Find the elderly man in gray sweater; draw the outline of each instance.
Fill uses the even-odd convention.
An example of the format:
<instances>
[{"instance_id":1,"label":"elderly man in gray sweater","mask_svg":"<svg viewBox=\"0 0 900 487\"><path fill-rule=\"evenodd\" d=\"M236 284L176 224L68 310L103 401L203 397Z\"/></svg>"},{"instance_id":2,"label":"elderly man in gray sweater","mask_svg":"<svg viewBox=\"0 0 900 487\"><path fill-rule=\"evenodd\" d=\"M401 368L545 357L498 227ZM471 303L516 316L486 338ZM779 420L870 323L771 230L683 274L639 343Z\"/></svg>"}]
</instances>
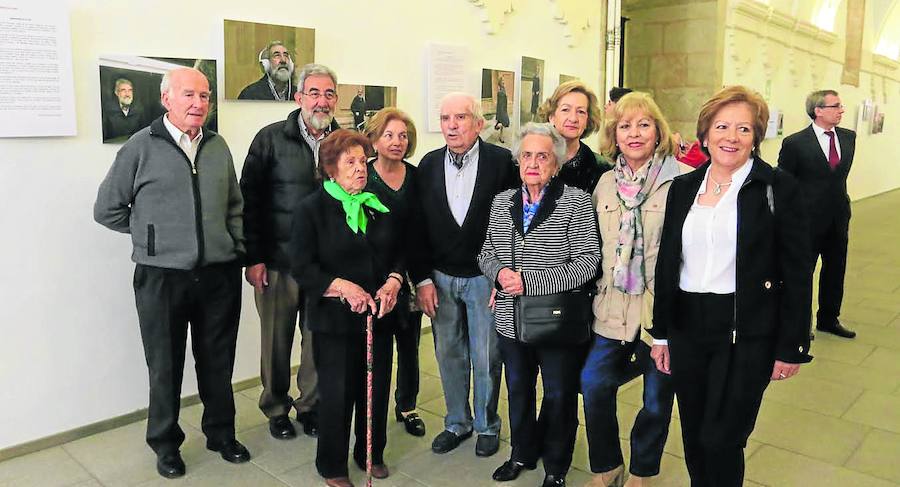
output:
<instances>
[{"instance_id":1,"label":"elderly man in gray sweater","mask_svg":"<svg viewBox=\"0 0 900 487\"><path fill-rule=\"evenodd\" d=\"M133 282L142 341L149 372L150 397L146 441L157 455L157 472L167 478L183 476L186 470L178 449L186 436L178 424L187 332L190 326L200 397L204 405L202 429L207 438L207 447L232 463L248 462L251 454L235 438L233 393L231 383L241 302L240 262L244 251L242 224L242 199L230 152L222 137L203 127L209 109L210 95L208 79L197 69L181 68L166 73L161 84L161 100L168 112L131 137L119 151L110 170L99 189L94 209L94 220L110 229L132 235L133 248L132 259L136 264Z\"/></svg>"}]
</instances>

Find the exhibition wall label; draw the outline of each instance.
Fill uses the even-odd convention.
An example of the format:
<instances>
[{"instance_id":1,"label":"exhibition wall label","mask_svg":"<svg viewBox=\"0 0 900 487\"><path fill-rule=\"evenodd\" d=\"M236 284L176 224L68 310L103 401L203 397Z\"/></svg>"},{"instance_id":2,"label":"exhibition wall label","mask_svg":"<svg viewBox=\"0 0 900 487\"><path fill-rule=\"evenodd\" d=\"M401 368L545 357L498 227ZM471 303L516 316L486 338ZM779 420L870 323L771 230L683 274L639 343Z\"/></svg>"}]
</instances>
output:
<instances>
[{"instance_id":1,"label":"exhibition wall label","mask_svg":"<svg viewBox=\"0 0 900 487\"><path fill-rule=\"evenodd\" d=\"M43 9L20 2L12 3L0 3L0 137L76 136L76 123L68 10L64 8ZM38 57L42 60L38 64L33 60Z\"/></svg>"}]
</instances>

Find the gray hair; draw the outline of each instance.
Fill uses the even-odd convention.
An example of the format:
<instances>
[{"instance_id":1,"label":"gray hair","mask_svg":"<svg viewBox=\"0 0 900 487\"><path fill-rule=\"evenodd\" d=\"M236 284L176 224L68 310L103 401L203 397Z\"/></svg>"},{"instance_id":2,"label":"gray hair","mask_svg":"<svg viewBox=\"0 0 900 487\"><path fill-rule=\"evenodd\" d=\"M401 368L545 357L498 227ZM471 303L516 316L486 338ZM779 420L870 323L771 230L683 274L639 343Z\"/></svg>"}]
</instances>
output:
<instances>
[{"instance_id":1,"label":"gray hair","mask_svg":"<svg viewBox=\"0 0 900 487\"><path fill-rule=\"evenodd\" d=\"M114 92L117 92L119 87L123 84L127 84L131 86L133 90L133 82L126 78L119 78L115 80L114 88Z\"/></svg>"},{"instance_id":2,"label":"gray hair","mask_svg":"<svg viewBox=\"0 0 900 487\"><path fill-rule=\"evenodd\" d=\"M462 92L450 92L443 96L440 103L440 107L443 108L444 104L453 98L461 97L467 100L469 105L469 111L475 120L483 119L483 113L481 105L475 97L470 94Z\"/></svg>"},{"instance_id":3,"label":"gray hair","mask_svg":"<svg viewBox=\"0 0 900 487\"><path fill-rule=\"evenodd\" d=\"M839 96L837 91L828 89L826 90L821 90L810 93L806 99L805 105L807 114L812 120L816 120L815 108L819 108L825 106L825 97L829 95L834 96Z\"/></svg>"},{"instance_id":4,"label":"gray hair","mask_svg":"<svg viewBox=\"0 0 900 487\"><path fill-rule=\"evenodd\" d=\"M551 123L539 123L529 122L519 129L513 142L512 149L513 159L518 160L521 150L521 144L525 137L529 135L537 135L549 137L551 139L553 147L553 153L557 163L557 171L561 168L565 161L566 149L566 141Z\"/></svg>"},{"instance_id":5,"label":"gray hair","mask_svg":"<svg viewBox=\"0 0 900 487\"><path fill-rule=\"evenodd\" d=\"M336 89L338 84L336 75L330 68L324 65L315 63L310 63L303 66L300 71L298 77L298 86L301 91L305 90L305 82L308 77L313 76L326 76L330 77Z\"/></svg>"},{"instance_id":6,"label":"gray hair","mask_svg":"<svg viewBox=\"0 0 900 487\"><path fill-rule=\"evenodd\" d=\"M271 48L278 45L286 47L282 41L278 40L274 40L269 42L264 49L260 54L260 59L270 59Z\"/></svg>"},{"instance_id":7,"label":"gray hair","mask_svg":"<svg viewBox=\"0 0 900 487\"><path fill-rule=\"evenodd\" d=\"M172 69L164 74L160 84L160 94L168 93L170 88L170 81Z\"/></svg>"}]
</instances>

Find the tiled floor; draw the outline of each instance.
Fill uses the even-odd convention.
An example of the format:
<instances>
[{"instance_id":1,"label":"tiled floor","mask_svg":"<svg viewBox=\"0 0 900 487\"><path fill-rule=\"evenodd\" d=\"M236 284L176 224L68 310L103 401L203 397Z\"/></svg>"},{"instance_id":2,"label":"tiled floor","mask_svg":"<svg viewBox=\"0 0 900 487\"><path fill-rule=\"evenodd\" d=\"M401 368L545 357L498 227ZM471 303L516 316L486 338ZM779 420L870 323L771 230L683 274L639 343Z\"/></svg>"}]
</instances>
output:
<instances>
[{"instance_id":1,"label":"tiled floor","mask_svg":"<svg viewBox=\"0 0 900 487\"><path fill-rule=\"evenodd\" d=\"M900 229L895 212L900 205L900 190L855 203L843 320L860 334L853 342L820 334L813 343L814 361L792 380L771 384L754 433L747 450L747 486L900 486L900 244ZM144 421L0 463L0 486L102 486L174 484L217 486L302 486L323 485L313 466L315 440L306 437L280 442L269 437L265 420L256 407L259 388L236 392L238 436L253 453L252 463L238 466L225 463L206 449L199 429L200 405L183 409L182 424L188 436L182 450L189 474L178 481L167 481L156 475L153 455L143 442ZM455 451L440 457L430 452L430 440L441 429L444 406L430 334L422 341L422 386L419 409L429 431L425 438L409 437L397 423L391 422L386 460L392 472L390 479L375 482L381 486L491 486L490 473L509 455L508 430L504 429L500 453L486 460L473 455L474 441L468 441ZM677 418L673 419L658 486L688 486ZM627 436L640 402L640 384L638 380L619 391L619 414L624 452L628 453ZM585 433L580 427L569 484L580 487L589 477ZM540 485L541 470L526 473L511 485ZM507 406L503 390L500 410L505 420ZM354 482L362 483L362 473L351 469Z\"/></svg>"}]
</instances>

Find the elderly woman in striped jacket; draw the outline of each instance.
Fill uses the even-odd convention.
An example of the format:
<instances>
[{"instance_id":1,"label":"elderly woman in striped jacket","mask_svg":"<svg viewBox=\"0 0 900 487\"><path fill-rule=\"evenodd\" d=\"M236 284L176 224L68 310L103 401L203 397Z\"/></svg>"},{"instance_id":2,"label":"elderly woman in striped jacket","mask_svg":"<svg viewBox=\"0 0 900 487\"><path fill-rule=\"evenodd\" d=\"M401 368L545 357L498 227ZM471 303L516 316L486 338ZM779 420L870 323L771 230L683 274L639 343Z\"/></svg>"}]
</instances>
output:
<instances>
[{"instance_id":1,"label":"elderly woman in striped jacket","mask_svg":"<svg viewBox=\"0 0 900 487\"><path fill-rule=\"evenodd\" d=\"M517 159L523 184L521 188L508 190L497 195L493 201L486 238L478 258L480 268L496 287L492 302L501 355L505 366L508 391L512 451L511 458L494 472L493 479L499 481L513 480L525 469L534 469L539 456L543 458L545 473L544 486L564 486L566 474L571 462L577 426L577 395L579 388L579 372L585 356L584 345L536 345L524 343L516 339L515 297L525 295L546 295L575 289L596 279L600 262L600 248L596 222L589 195L579 189L567 186L555 177L565 156L565 141L551 125L529 123L519 131L513 147L513 155ZM541 408L541 421L536 420L536 382L538 370L541 371L544 392Z\"/></svg>"}]
</instances>

